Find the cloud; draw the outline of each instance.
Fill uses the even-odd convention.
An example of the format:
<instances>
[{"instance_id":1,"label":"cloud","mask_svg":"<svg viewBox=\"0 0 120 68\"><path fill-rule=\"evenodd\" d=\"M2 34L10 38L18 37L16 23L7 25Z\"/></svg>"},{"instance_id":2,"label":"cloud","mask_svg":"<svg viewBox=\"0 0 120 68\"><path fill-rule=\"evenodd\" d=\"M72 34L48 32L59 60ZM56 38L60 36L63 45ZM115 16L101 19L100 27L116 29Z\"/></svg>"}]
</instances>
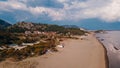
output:
<instances>
[{"instance_id":1,"label":"cloud","mask_svg":"<svg viewBox=\"0 0 120 68\"><path fill-rule=\"evenodd\" d=\"M65 14L68 14L64 17L67 17L68 19L75 20L79 20L83 19L96 18L101 19L101 20L110 22L115 21L119 21L120 19L120 12L119 14L120 8L120 1L118 0L105 0L107 1L101 0L92 0L82 1L82 2L77 0L75 1L71 1L71 4L70 5L66 3L64 3L64 8L67 13ZM67 15L70 16L68 18Z\"/></svg>"},{"instance_id":2,"label":"cloud","mask_svg":"<svg viewBox=\"0 0 120 68\"><path fill-rule=\"evenodd\" d=\"M9 11L22 10L26 10L27 6L26 8L26 5L20 2L14 1L15 0L12 0L8 1L0 2L0 8L2 9L0 11L4 10L2 11Z\"/></svg>"},{"instance_id":3,"label":"cloud","mask_svg":"<svg viewBox=\"0 0 120 68\"><path fill-rule=\"evenodd\" d=\"M89 19L96 18L101 19L101 20L110 22L115 21L120 21L120 6L119 8L120 4L120 1L118 0L8 0L6 1L0 1L0 10L1 8L0 12L3 13L5 11L9 12L10 13L14 14L16 19L21 20L35 18L39 18L45 16L47 17L45 18L49 18L53 21L61 21L66 20L79 21L85 19Z\"/></svg>"},{"instance_id":4,"label":"cloud","mask_svg":"<svg viewBox=\"0 0 120 68\"><path fill-rule=\"evenodd\" d=\"M41 16L45 14L49 17L54 20L59 20L62 18L58 17L62 15L63 14L59 14L58 9L59 8L52 8L40 6L35 6L37 7L31 6L29 6L25 3L27 2L28 4L28 1L26 1L28 0L24 1L20 0L22 1L12 0L7 0L9 1L0 2L0 6L1 10L0 11L4 11L2 12L7 11L13 14L14 14L16 19L21 20L27 19L29 18L24 16L28 16L33 18L34 17L35 18ZM29 14L30 13L32 14ZM30 15L32 16L29 16Z\"/></svg>"},{"instance_id":5,"label":"cloud","mask_svg":"<svg viewBox=\"0 0 120 68\"><path fill-rule=\"evenodd\" d=\"M115 1L111 1L107 6L101 8L100 12L101 16L102 19L105 20L110 21L114 21L118 20L119 22L120 18L120 12L119 14L120 10L120 1L118 0L113 0Z\"/></svg>"}]
</instances>

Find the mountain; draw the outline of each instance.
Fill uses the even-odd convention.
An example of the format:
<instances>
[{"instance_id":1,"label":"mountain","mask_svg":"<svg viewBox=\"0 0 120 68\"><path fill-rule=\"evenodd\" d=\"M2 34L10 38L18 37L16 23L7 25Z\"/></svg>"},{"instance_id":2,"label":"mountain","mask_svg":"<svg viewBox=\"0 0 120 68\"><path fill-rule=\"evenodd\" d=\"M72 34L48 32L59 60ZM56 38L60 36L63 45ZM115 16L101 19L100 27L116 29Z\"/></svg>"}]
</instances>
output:
<instances>
[{"instance_id":1,"label":"mountain","mask_svg":"<svg viewBox=\"0 0 120 68\"><path fill-rule=\"evenodd\" d=\"M11 24L1 19L0 20L0 29L3 29L9 26L11 26Z\"/></svg>"}]
</instances>

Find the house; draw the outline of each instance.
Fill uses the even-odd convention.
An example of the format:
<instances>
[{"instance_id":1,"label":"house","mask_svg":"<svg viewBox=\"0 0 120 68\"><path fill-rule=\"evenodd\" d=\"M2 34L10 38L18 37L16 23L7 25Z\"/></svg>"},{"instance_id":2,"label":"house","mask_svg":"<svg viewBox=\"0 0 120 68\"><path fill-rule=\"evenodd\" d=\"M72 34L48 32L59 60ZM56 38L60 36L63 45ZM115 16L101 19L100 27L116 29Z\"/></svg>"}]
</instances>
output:
<instances>
[{"instance_id":1,"label":"house","mask_svg":"<svg viewBox=\"0 0 120 68\"><path fill-rule=\"evenodd\" d=\"M32 46L33 45L35 44L33 43L22 43L23 46L28 45Z\"/></svg>"},{"instance_id":2,"label":"house","mask_svg":"<svg viewBox=\"0 0 120 68\"><path fill-rule=\"evenodd\" d=\"M38 31L33 31L33 34L42 34L42 32Z\"/></svg>"},{"instance_id":3,"label":"house","mask_svg":"<svg viewBox=\"0 0 120 68\"><path fill-rule=\"evenodd\" d=\"M31 31L25 31L26 36L27 35L31 34Z\"/></svg>"}]
</instances>

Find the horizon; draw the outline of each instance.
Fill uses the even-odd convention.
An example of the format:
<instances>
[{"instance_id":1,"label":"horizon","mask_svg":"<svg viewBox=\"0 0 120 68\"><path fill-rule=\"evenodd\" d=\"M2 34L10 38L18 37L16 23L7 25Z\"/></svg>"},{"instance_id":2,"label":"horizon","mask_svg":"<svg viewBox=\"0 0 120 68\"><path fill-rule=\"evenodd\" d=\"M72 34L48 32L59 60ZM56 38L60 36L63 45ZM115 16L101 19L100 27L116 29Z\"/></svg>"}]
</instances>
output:
<instances>
[{"instance_id":1,"label":"horizon","mask_svg":"<svg viewBox=\"0 0 120 68\"><path fill-rule=\"evenodd\" d=\"M14 24L18 22L23 21L33 22L37 23L37 22L49 24L66 25L76 25L82 28L84 28L90 30L120 30L120 12L119 14L120 8L119 9L120 3L120 1L118 0L105 0L107 1L101 0L73 0L75 1L69 0L55 0L57 1L51 0L0 0L0 19L2 19L12 24Z\"/></svg>"}]
</instances>

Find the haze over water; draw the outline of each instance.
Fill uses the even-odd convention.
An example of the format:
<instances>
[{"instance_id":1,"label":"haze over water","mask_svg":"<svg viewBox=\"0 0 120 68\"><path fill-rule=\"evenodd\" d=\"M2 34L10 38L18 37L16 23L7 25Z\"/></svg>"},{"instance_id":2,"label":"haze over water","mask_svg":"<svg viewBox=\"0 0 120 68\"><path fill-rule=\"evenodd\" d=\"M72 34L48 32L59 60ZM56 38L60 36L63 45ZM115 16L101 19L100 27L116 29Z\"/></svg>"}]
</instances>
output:
<instances>
[{"instance_id":1,"label":"haze over water","mask_svg":"<svg viewBox=\"0 0 120 68\"><path fill-rule=\"evenodd\" d=\"M107 53L109 61L109 68L120 68L120 31L105 31L107 32L103 33L96 34L96 37L103 43L107 50Z\"/></svg>"}]
</instances>

